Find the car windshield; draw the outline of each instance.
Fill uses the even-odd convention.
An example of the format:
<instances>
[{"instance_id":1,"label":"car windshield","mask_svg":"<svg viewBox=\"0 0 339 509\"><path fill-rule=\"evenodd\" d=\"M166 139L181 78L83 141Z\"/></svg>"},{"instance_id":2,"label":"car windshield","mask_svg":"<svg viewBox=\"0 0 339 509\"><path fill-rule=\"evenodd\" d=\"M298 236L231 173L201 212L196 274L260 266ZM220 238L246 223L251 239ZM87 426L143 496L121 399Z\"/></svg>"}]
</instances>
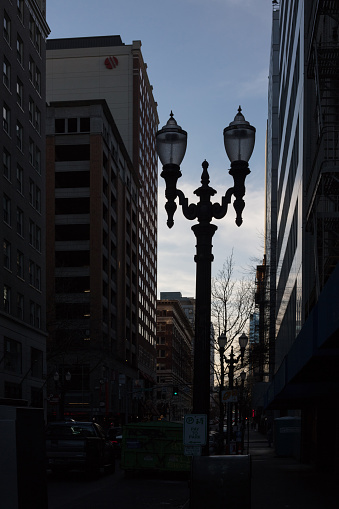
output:
<instances>
[{"instance_id":1,"label":"car windshield","mask_svg":"<svg viewBox=\"0 0 339 509\"><path fill-rule=\"evenodd\" d=\"M92 425L88 424L68 423L70 424L52 424L48 426L46 431L47 437L52 438L80 438L95 437L96 435Z\"/></svg>"}]
</instances>

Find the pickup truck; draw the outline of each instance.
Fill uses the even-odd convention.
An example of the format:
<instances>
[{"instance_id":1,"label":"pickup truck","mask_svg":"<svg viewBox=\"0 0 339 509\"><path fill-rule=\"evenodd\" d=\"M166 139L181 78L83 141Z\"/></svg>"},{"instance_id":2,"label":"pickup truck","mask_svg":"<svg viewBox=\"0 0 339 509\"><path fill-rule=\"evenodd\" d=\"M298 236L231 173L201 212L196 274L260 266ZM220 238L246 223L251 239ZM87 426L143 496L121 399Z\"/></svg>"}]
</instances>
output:
<instances>
[{"instance_id":1,"label":"pickup truck","mask_svg":"<svg viewBox=\"0 0 339 509\"><path fill-rule=\"evenodd\" d=\"M100 470L108 470L115 471L115 453L113 445L107 438L103 429L99 424L92 422L82 422L69 421L65 422L50 422L46 428L46 440L47 468L52 470L53 474L73 470L81 470L89 474L99 474Z\"/></svg>"}]
</instances>

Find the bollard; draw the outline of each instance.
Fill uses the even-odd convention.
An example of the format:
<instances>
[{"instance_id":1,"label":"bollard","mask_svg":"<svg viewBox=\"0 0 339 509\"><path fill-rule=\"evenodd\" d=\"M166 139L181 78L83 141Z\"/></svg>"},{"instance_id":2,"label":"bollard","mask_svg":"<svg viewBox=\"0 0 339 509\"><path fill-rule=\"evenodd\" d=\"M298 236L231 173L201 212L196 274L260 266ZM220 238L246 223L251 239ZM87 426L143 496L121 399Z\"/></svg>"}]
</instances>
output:
<instances>
[{"instance_id":1,"label":"bollard","mask_svg":"<svg viewBox=\"0 0 339 509\"><path fill-rule=\"evenodd\" d=\"M251 459L250 455L236 455L232 456L197 456L193 457L192 462L190 488L190 509L205 509L208 507L215 509L224 509L227 507L234 509L250 509L251 505Z\"/></svg>"}]
</instances>

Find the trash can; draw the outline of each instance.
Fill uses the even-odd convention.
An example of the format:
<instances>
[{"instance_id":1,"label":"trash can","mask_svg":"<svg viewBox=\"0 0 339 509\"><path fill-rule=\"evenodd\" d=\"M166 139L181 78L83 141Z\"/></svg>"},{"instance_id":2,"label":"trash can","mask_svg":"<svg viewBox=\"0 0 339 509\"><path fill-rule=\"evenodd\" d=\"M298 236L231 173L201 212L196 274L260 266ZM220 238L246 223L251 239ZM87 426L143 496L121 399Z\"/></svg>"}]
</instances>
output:
<instances>
[{"instance_id":1,"label":"trash can","mask_svg":"<svg viewBox=\"0 0 339 509\"><path fill-rule=\"evenodd\" d=\"M293 457L297 459L300 459L301 436L301 419L298 417L290 417L286 417L276 418L274 421L274 442L276 454L281 457Z\"/></svg>"},{"instance_id":2,"label":"trash can","mask_svg":"<svg viewBox=\"0 0 339 509\"><path fill-rule=\"evenodd\" d=\"M231 456L194 456L192 462L190 488L190 509L205 509L208 507L215 509L225 509L226 506L235 509L250 509L251 503L251 459L250 455L233 455Z\"/></svg>"}]
</instances>

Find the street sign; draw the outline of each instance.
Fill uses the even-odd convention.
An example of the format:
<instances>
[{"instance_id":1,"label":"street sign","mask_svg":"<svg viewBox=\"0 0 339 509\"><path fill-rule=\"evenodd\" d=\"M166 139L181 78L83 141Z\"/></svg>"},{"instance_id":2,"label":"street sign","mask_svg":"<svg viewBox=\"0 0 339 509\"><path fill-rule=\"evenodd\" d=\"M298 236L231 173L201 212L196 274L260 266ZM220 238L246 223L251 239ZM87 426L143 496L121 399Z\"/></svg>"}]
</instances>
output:
<instances>
[{"instance_id":1,"label":"street sign","mask_svg":"<svg viewBox=\"0 0 339 509\"><path fill-rule=\"evenodd\" d=\"M184 455L187 456L201 456L201 446L197 445L193 445L195 446L184 446Z\"/></svg>"},{"instance_id":2,"label":"street sign","mask_svg":"<svg viewBox=\"0 0 339 509\"><path fill-rule=\"evenodd\" d=\"M222 402L225 403L236 403L238 400L238 390L236 389L230 389L222 391Z\"/></svg>"},{"instance_id":3,"label":"street sign","mask_svg":"<svg viewBox=\"0 0 339 509\"><path fill-rule=\"evenodd\" d=\"M184 433L183 442L185 446L201 446L206 445L207 437L207 414L187 414L184 418Z\"/></svg>"}]
</instances>

